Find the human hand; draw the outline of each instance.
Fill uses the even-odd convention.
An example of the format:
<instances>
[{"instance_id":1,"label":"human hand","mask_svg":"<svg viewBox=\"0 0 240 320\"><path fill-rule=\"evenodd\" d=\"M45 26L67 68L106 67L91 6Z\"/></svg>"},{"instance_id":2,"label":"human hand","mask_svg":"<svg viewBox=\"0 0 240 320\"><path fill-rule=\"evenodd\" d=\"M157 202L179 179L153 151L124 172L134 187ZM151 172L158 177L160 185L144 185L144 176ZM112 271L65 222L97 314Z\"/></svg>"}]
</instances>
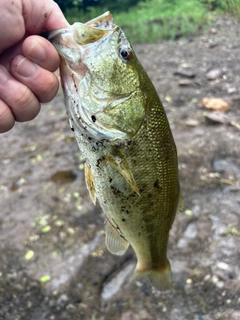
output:
<instances>
[{"instance_id":1,"label":"human hand","mask_svg":"<svg viewBox=\"0 0 240 320\"><path fill-rule=\"evenodd\" d=\"M68 25L58 5L53 0L16 0L12 1L6 0L1 0L0 5L1 16L0 23L0 124L0 133L10 130L14 125L15 121L21 122L31 120L37 115L40 110L40 102L47 102L53 99L57 92L59 84L57 78L53 72L59 67L60 59L57 52L51 43L39 35L40 33L64 27Z\"/></svg>"}]
</instances>

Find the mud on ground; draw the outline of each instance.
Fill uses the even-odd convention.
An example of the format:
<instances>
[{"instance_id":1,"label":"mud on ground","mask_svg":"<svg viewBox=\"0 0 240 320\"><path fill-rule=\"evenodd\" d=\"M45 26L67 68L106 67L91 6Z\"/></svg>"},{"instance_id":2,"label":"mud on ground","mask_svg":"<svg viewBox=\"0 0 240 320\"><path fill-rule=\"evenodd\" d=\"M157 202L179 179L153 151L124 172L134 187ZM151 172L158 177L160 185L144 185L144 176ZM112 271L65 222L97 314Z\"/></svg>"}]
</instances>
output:
<instances>
[{"instance_id":1,"label":"mud on ground","mask_svg":"<svg viewBox=\"0 0 240 320\"><path fill-rule=\"evenodd\" d=\"M41 320L67 319L130 320L185 320L240 319L240 159L239 155L240 137L240 33L239 22L226 17L218 20L208 33L193 38L181 39L176 42L164 42L157 44L144 44L134 46L138 55L154 83L166 109L178 149L181 186L187 210L177 216L170 236L168 255L172 265L174 288L171 293L163 294L155 291L150 285L139 282L129 282L136 260L131 248L123 257L113 256L107 250L104 243L103 223L104 218L100 208L92 204L85 186L82 168L83 164L75 141L69 127L61 93L50 103L42 106L41 114L32 122L16 125L11 131L0 136L0 161L1 165L0 202L0 319L9 320L18 319ZM223 117L199 107L198 103L204 97L224 98L229 104L231 109Z\"/></svg>"}]
</instances>

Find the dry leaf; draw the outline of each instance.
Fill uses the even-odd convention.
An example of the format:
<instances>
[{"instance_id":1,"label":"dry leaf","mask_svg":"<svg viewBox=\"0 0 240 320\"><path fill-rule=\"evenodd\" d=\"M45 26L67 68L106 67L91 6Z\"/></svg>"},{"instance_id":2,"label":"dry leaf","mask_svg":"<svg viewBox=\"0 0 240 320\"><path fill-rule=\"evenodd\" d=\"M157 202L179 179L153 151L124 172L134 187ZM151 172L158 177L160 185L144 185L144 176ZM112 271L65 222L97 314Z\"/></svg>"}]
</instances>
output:
<instances>
[{"instance_id":1,"label":"dry leaf","mask_svg":"<svg viewBox=\"0 0 240 320\"><path fill-rule=\"evenodd\" d=\"M230 107L228 103L224 100L220 98L212 98L204 97L199 103L199 107L203 107L204 108L213 110L222 112L226 112Z\"/></svg>"}]
</instances>

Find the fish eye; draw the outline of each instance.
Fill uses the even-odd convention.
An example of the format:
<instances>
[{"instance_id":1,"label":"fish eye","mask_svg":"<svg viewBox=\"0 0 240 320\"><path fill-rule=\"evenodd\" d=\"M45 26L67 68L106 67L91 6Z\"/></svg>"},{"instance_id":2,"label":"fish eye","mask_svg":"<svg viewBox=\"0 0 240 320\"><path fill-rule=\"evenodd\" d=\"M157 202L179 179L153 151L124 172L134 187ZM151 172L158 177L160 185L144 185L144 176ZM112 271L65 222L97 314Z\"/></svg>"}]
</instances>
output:
<instances>
[{"instance_id":1,"label":"fish eye","mask_svg":"<svg viewBox=\"0 0 240 320\"><path fill-rule=\"evenodd\" d=\"M124 48L120 48L119 52L122 59L127 60L129 60L131 56L130 50L129 52L128 50Z\"/></svg>"}]
</instances>

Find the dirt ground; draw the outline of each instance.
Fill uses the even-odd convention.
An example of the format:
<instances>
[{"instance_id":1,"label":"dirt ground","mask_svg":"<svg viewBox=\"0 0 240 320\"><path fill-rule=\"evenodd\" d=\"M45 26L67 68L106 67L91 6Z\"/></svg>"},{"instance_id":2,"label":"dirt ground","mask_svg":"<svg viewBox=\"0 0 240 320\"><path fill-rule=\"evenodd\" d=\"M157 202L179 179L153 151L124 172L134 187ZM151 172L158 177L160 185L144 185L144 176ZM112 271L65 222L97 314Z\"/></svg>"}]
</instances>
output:
<instances>
[{"instance_id":1,"label":"dirt ground","mask_svg":"<svg viewBox=\"0 0 240 320\"><path fill-rule=\"evenodd\" d=\"M61 93L50 103L42 106L42 111L35 120L24 124L17 124L10 132L0 135L0 167L0 320L53 320L57 319L106 320L203 320L222 319L235 320L240 319L240 143L240 32L239 21L225 17L217 20L211 30L205 34L172 42L135 45L135 51L153 81L165 107L178 148L180 179L187 210L177 216L170 236L168 255L172 266L174 285L172 292L164 294L156 291L148 284L144 284L139 281L129 281L136 262L135 255L131 249L123 256L113 256L107 250L104 243L103 223L104 218L100 208L92 204L85 186L83 174L83 163L68 123ZM197 106L203 97L224 98L231 107L223 116Z\"/></svg>"}]
</instances>

